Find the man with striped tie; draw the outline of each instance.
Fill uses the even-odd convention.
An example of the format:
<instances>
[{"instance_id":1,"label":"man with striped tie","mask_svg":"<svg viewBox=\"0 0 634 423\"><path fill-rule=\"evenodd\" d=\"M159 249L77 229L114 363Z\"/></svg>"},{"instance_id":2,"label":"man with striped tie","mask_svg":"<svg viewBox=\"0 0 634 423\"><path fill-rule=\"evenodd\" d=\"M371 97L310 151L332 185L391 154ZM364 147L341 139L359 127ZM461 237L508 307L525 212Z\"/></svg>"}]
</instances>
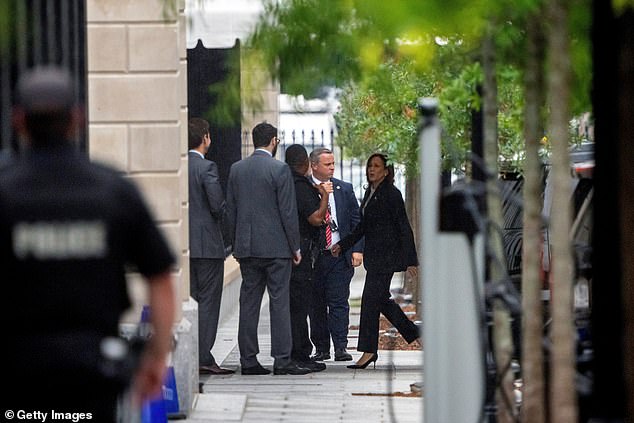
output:
<instances>
[{"instance_id":1,"label":"man with striped tie","mask_svg":"<svg viewBox=\"0 0 634 423\"><path fill-rule=\"evenodd\" d=\"M354 274L354 268L362 264L363 239L347 253L337 257L332 256L330 248L353 230L360 220L359 207L352 185L346 182L333 178L335 165L334 154L328 148L316 148L310 154L310 158L313 182L317 184L331 185L327 211L323 227L325 247L320 253L315 268L313 304L310 315L311 340L315 346L316 352L312 358L317 361L330 360L330 340L334 346L335 361L350 361L353 357L346 351L349 320L349 306L350 282Z\"/></svg>"}]
</instances>

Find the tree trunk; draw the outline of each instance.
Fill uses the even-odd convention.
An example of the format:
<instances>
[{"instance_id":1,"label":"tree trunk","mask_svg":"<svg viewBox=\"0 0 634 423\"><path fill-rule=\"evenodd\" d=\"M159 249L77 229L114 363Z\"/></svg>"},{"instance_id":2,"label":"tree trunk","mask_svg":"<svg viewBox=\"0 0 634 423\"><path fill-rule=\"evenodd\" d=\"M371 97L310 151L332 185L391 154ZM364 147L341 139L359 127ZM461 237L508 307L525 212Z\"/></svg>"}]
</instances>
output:
<instances>
[{"instance_id":1,"label":"tree trunk","mask_svg":"<svg viewBox=\"0 0 634 423\"><path fill-rule=\"evenodd\" d=\"M568 22L569 14L569 0L552 0L550 4L549 29L549 40L550 71L548 75L548 85L550 117L549 132L552 142L553 201L551 217L552 239L552 257L551 308L552 324L551 331L552 349L550 357L550 411L551 421L559 423L572 423L577 421L575 382L574 328L573 303L573 268L570 232L571 224L571 188L569 155L570 89L571 72Z\"/></svg>"},{"instance_id":2,"label":"tree trunk","mask_svg":"<svg viewBox=\"0 0 634 423\"><path fill-rule=\"evenodd\" d=\"M418 176L408 176L406 180L406 197L405 201L406 211L408 215L409 221L413 231L415 244L419 250L420 248L419 237L419 231L420 213L419 209L420 195L420 185ZM412 294L412 299L415 305L415 312L420 320L422 316L422 310L420 310L420 289L419 278L411 278L406 271L405 276L404 292Z\"/></svg>"},{"instance_id":3,"label":"tree trunk","mask_svg":"<svg viewBox=\"0 0 634 423\"><path fill-rule=\"evenodd\" d=\"M524 205L523 224L522 267L522 361L523 397L521 415L521 422L544 423L545 415L544 371L542 342L543 324L543 310L541 297L540 260L542 223L541 218L541 161L539 157L539 151L542 128L540 116L540 110L543 103L543 80L544 42L541 23L542 17L537 13L527 21L527 58L525 74L525 95L524 130L526 157L524 164L524 175L523 198Z\"/></svg>"},{"instance_id":4,"label":"tree trunk","mask_svg":"<svg viewBox=\"0 0 634 423\"><path fill-rule=\"evenodd\" d=\"M514 406L513 377L510 366L513 351L511 334L510 315L508 311L500 301L496 300L493 304L493 312L494 320L493 335L494 351L497 368L499 387L496 393L496 401L498 408L498 423L510 423L514 421ZM495 47L490 29L483 40L483 56L482 60L484 77L483 86L483 130L484 158L487 168L493 171L494 176L498 174L497 115L497 88L495 62ZM506 272L503 247L501 237L495 227L502 227L502 209L497 178L487 180L487 198L488 216L493 225L488 230L488 256L500 259L489 261L490 283L499 283L505 276Z\"/></svg>"}]
</instances>

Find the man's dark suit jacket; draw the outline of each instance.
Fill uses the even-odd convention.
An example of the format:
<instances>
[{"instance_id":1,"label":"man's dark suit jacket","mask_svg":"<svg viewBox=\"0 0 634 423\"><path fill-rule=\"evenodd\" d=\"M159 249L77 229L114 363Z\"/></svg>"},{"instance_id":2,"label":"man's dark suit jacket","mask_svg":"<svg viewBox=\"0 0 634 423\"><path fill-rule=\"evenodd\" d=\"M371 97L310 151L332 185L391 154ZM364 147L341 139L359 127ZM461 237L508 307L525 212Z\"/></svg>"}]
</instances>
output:
<instances>
[{"instance_id":1,"label":"man's dark suit jacket","mask_svg":"<svg viewBox=\"0 0 634 423\"><path fill-rule=\"evenodd\" d=\"M300 249L300 240L296 199L293 177L287 164L272 158L266 151L256 150L251 156L232 165L227 188L227 219L232 237L233 253L236 258L291 258L294 252Z\"/></svg>"},{"instance_id":2,"label":"man's dark suit jacket","mask_svg":"<svg viewBox=\"0 0 634 423\"><path fill-rule=\"evenodd\" d=\"M225 258L225 252L221 228L223 215L226 207L222 190L219 182L217 166L214 162L204 159L198 154L189 151L188 157L189 161L189 232L190 258Z\"/></svg>"},{"instance_id":3,"label":"man's dark suit jacket","mask_svg":"<svg viewBox=\"0 0 634 423\"><path fill-rule=\"evenodd\" d=\"M400 191L391 183L383 181L377 188L372 198L368 201L370 189L366 190L362 204L368 203L362 211L361 222L350 235L340 241L341 248L345 251L365 235L364 258L364 266L369 271L380 273L405 271L408 266L416 266L418 262L414 241L413 233L406 214L404 202Z\"/></svg>"},{"instance_id":4,"label":"man's dark suit jacket","mask_svg":"<svg viewBox=\"0 0 634 423\"><path fill-rule=\"evenodd\" d=\"M341 239L346 238L359 223L360 219L359 205L354 192L353 187L350 183L344 182L335 178L330 178L333 185L333 193L336 205L337 219L337 224ZM364 252L363 241L356 243L353 248L345 253L347 263L351 263L351 256L352 252Z\"/></svg>"}]
</instances>

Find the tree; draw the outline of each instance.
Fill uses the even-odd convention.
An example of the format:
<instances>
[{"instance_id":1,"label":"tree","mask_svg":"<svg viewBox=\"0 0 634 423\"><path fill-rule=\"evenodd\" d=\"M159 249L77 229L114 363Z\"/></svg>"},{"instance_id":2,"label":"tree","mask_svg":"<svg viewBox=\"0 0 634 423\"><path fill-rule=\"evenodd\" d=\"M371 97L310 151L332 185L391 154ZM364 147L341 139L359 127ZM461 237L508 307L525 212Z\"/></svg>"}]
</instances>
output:
<instances>
[{"instance_id":1,"label":"tree","mask_svg":"<svg viewBox=\"0 0 634 423\"><path fill-rule=\"evenodd\" d=\"M526 100L524 126L525 150L523 198L524 202L523 230L522 285L522 307L524 311L522 322L522 348L523 402L521 412L521 420L526 422L545 423L544 360L542 345L542 335L544 322L541 296L540 259L542 225L541 214L541 163L539 155L540 143L543 132L541 112L543 102L544 82L542 75L545 50L544 34L541 26L542 14L539 9L527 19L527 53L525 77L525 94Z\"/></svg>"},{"instance_id":2,"label":"tree","mask_svg":"<svg viewBox=\"0 0 634 423\"><path fill-rule=\"evenodd\" d=\"M347 151L366 149L368 139L390 140L389 145L374 145L399 156L413 147L405 141L401 146L394 131L408 132L406 104L396 108L390 100L381 105L377 91L369 89L372 75L400 64L404 57L412 58L416 71L412 75L422 75L430 69L429 64L441 57L440 50L432 41L436 37L459 40L473 46L487 40L495 45L491 47L497 58L493 71L484 72L488 78L497 78L497 83L485 88L484 97L490 100L484 111L489 111L489 121L498 128L489 131L489 144L508 158L501 164L517 169L524 160L521 110L523 106L520 81L525 78L529 81L539 76L526 73L543 71L539 66L532 66L524 73L523 63L526 16L533 16L540 0L522 0L509 5L505 1L479 0L428 1L404 0L397 2L367 0L359 4L347 1L289 0L284 7L275 10L281 14L265 16L269 28L273 31L283 15L292 14L285 8L302 7L328 8L336 4L341 20L329 27L335 32L343 32L344 45L355 46L347 60L336 62L342 74L357 75L356 84L346 92L350 101L343 106L354 112L348 119L341 117L340 122L348 120L350 130L341 132L351 141ZM568 169L566 152L570 141L568 124L561 124L575 112L589 109L589 68L587 34L587 0L578 0L569 28L565 19L566 31L571 30L573 42L570 46L556 42L551 43L550 54L554 59L547 70L547 74L562 75L561 63L571 59L567 73L573 82L564 84L550 82L549 93L560 93L556 90L563 89L562 96L554 95L552 99L561 101L563 106L554 115L552 106L548 138L558 143L553 149L553 162L561 169ZM292 53L293 41L285 33L294 33L282 26L275 43L259 44L260 48L273 50L269 64L274 75L281 77L280 67L284 66L289 86L300 88L302 75L315 75L311 67L320 68L320 61L301 60L301 67L289 69L293 62L280 59ZM309 58L314 48L319 58L327 40L320 32L325 26L317 19L317 24L304 26L300 39L304 40L301 58ZM465 88L432 75L432 93L466 92ZM559 354L559 370L574 367L574 356ZM469 133L469 123L464 123L450 133L456 138ZM400 123L387 128L382 125L370 128L372 117L375 123L390 118ZM557 383L560 388L574 393L574 384L566 377ZM526 115L541 122L540 116L533 111L539 104L527 104ZM533 133L542 125L532 121L530 132L534 144L540 138ZM456 103L451 104L450 94L443 104L456 116ZM475 56L473 48L466 57L483 64L484 56ZM552 225L569 230L570 222L555 220ZM497 154L489 163L492 173L497 173ZM560 194L555 192L555 197L568 201L564 185ZM569 410L570 401L566 399L552 404L564 403L562 410ZM514 89L504 90L504 77L516 83L507 84ZM374 137L382 131L390 131L391 137ZM485 28L493 22L488 38L483 38ZM553 31L551 40L561 40L561 35ZM557 248L561 251L566 248L562 237ZM479 107L478 97L474 96L473 106ZM535 310L525 310L523 315L532 315ZM531 25L543 25L544 21L536 22L532 20ZM311 87L314 81L304 81L307 87ZM526 200L536 201L533 195ZM566 345L568 337L559 345ZM507 110L503 103L511 104ZM529 100L539 103L539 98ZM349 136L355 132L361 136ZM553 310L561 306L553 304Z\"/></svg>"},{"instance_id":3,"label":"tree","mask_svg":"<svg viewBox=\"0 0 634 423\"><path fill-rule=\"evenodd\" d=\"M263 15L246 43L247 48L252 48L260 52L265 66L273 78L281 83L281 91L288 94L304 94L309 97L313 96L324 86L340 86L349 81L358 79L361 73L359 56L360 40L354 31L363 25L355 19L353 11L348 2L337 0L294 0L279 2L271 0L265 2Z\"/></svg>"},{"instance_id":4,"label":"tree","mask_svg":"<svg viewBox=\"0 0 634 423\"><path fill-rule=\"evenodd\" d=\"M571 219L570 164L568 152L569 141L569 124L571 117L570 85L571 69L568 24L570 4L568 0L551 0L549 10L549 31L548 38L550 71L548 75L549 109L550 107L549 133L553 140L552 168L554 189L553 207L551 219L553 238L552 248L553 252L552 291L551 306L552 326L551 330L552 350L550 357L550 413L552 421L564 423L577 421L575 385L575 367L574 340L572 288L573 275L570 236Z\"/></svg>"},{"instance_id":5,"label":"tree","mask_svg":"<svg viewBox=\"0 0 634 423\"><path fill-rule=\"evenodd\" d=\"M443 46L437 46L438 50L443 50L425 72L418 70L415 60L408 58L389 58L360 81L347 84L340 95L341 107L335 116L339 132L337 141L345 150L346 154L355 157L364 157L376 151L383 151L389 154L393 162L405 165L407 175L414 177L418 174L417 155L417 126L416 103L419 98L429 96L439 97L440 101L439 115L444 129L442 149L445 170L463 169L470 140L469 122L471 109L478 106L476 87L482 79L481 67L477 64L469 63L469 52L457 43L443 40Z\"/></svg>"}]
</instances>

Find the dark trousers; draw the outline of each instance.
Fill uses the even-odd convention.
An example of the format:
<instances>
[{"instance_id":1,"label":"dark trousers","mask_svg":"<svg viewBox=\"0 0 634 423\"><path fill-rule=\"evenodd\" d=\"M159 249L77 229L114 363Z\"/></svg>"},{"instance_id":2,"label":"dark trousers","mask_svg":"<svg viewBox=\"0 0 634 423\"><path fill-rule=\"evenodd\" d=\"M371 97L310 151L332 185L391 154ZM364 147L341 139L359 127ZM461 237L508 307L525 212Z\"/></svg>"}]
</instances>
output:
<instances>
[{"instance_id":1,"label":"dark trousers","mask_svg":"<svg viewBox=\"0 0 634 423\"><path fill-rule=\"evenodd\" d=\"M242 276L242 283L240 288L238 341L240 353L240 363L243 368L258 365L257 356L259 349L257 333L261 303L265 289L268 289L269 299L270 325L271 337L271 355L274 359L274 367L283 367L289 364L292 346L290 316L290 310L289 286L292 262L290 258L240 258L239 262Z\"/></svg>"},{"instance_id":2,"label":"dark trousers","mask_svg":"<svg viewBox=\"0 0 634 423\"><path fill-rule=\"evenodd\" d=\"M292 348L291 357L293 360L302 362L309 361L313 346L309 337L308 320L309 313L312 302L311 298L313 289L312 275L309 275L304 272L298 274L293 271L291 275L290 286L290 314L292 338Z\"/></svg>"},{"instance_id":3,"label":"dark trousers","mask_svg":"<svg viewBox=\"0 0 634 423\"><path fill-rule=\"evenodd\" d=\"M330 341L331 337L335 349L346 348L349 322L349 306L350 282L354 273L354 269L343 254L335 258L328 253L322 253L317 261L314 278L313 301L310 316L311 339L317 351L322 352L330 352Z\"/></svg>"},{"instance_id":4,"label":"dark trousers","mask_svg":"<svg viewBox=\"0 0 634 423\"><path fill-rule=\"evenodd\" d=\"M198 332L199 354L199 365L204 366L210 366L216 363L211 351L215 342L219 320L220 308L223 284L224 268L224 259L190 258L190 294L198 303Z\"/></svg>"},{"instance_id":5,"label":"dark trousers","mask_svg":"<svg viewBox=\"0 0 634 423\"><path fill-rule=\"evenodd\" d=\"M394 302L390 297L390 284L394 273L379 273L367 271L362 297L359 333L357 350L363 352L376 353L378 349L379 321L381 312L403 336L408 343L412 342L420 336L417 326L411 321L407 317L399 305Z\"/></svg>"}]
</instances>

